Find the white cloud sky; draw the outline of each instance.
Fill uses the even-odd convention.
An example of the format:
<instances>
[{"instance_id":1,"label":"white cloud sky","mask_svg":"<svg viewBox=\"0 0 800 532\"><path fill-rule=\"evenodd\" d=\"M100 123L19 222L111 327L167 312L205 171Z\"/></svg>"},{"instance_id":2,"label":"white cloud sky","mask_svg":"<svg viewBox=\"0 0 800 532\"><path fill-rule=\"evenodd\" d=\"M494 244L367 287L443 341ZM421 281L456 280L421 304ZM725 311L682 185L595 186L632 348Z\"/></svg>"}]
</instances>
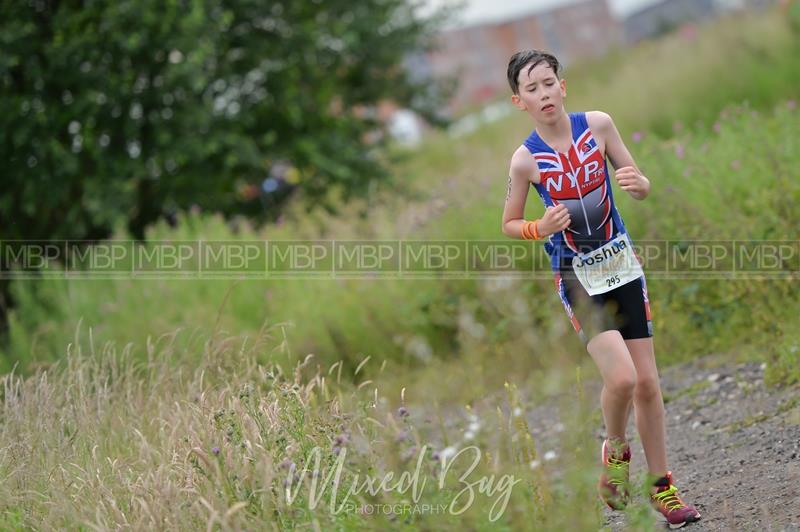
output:
<instances>
[{"instance_id":1,"label":"white cloud sky","mask_svg":"<svg viewBox=\"0 0 800 532\"><path fill-rule=\"evenodd\" d=\"M572 3L576 0L525 0L507 1L487 0L427 0L428 6L433 9L445 5L452 5L464 2L464 7L461 12L460 19L463 23L468 24L505 19L514 15L526 13ZM658 2L660 0L607 0L613 14L620 16L624 16L639 9Z\"/></svg>"}]
</instances>

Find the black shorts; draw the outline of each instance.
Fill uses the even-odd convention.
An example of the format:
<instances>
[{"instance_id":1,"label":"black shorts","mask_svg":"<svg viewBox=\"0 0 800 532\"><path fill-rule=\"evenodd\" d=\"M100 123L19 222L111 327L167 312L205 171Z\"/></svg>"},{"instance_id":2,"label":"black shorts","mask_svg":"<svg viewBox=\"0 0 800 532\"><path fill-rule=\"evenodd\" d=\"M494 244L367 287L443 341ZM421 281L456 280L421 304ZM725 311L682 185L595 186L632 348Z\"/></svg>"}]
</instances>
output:
<instances>
[{"instance_id":1,"label":"black shorts","mask_svg":"<svg viewBox=\"0 0 800 532\"><path fill-rule=\"evenodd\" d=\"M555 274L556 289L575 330L585 344L598 333L609 330L618 330L624 339L631 339L653 337L653 330L645 277L643 276L603 294L590 296L579 282L571 268L563 268Z\"/></svg>"}]
</instances>

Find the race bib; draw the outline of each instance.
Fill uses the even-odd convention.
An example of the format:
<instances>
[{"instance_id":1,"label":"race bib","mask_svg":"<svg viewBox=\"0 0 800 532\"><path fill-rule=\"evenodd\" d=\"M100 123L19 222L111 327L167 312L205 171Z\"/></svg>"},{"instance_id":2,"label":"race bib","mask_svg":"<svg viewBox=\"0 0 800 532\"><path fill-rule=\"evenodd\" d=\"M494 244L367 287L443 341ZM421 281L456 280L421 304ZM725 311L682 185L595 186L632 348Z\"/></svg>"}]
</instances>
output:
<instances>
[{"instance_id":1,"label":"race bib","mask_svg":"<svg viewBox=\"0 0 800 532\"><path fill-rule=\"evenodd\" d=\"M601 247L586 254L577 254L572 261L573 269L578 279L589 295L596 295L604 293L637 279L644 274L627 234L623 233Z\"/></svg>"}]
</instances>

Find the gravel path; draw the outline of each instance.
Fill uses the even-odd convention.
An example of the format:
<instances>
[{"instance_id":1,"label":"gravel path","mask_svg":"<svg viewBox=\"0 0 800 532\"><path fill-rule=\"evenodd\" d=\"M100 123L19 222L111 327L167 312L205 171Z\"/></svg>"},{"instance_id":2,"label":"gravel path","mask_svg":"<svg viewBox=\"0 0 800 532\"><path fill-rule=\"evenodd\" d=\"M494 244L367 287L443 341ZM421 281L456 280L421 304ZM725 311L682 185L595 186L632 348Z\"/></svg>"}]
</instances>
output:
<instances>
[{"instance_id":1,"label":"gravel path","mask_svg":"<svg viewBox=\"0 0 800 532\"><path fill-rule=\"evenodd\" d=\"M659 370L666 411L668 462L682 495L702 513L702 519L683 528L688 532L723 531L800 531L800 387L765 388L763 366L755 362L732 364L720 356L710 356ZM559 433L565 429L559 417L559 396L525 412L540 456L558 448ZM646 468L645 457L637 434L632 409L627 433L633 450L631 474L635 480ZM626 514L605 509L606 530L626 531ZM476 409L490 411L503 402L504 393L480 402ZM585 382L587 392L599 398L601 383L599 379ZM598 461L604 429L600 423L596 428ZM558 468L558 458L547 469Z\"/></svg>"},{"instance_id":2,"label":"gravel path","mask_svg":"<svg viewBox=\"0 0 800 532\"><path fill-rule=\"evenodd\" d=\"M800 386L779 389L764 387L763 365L752 363L718 365L719 359L708 357L661 370L661 383L665 401L667 432L668 462L684 498L696 506L702 515L701 521L683 527L688 531L751 531L755 530L800 531ZM628 437L633 440L632 479L645 470L646 462L631 413ZM545 436L556 411L546 414L552 407L545 406L528 416L533 431ZM605 509L606 526L613 531L625 530L625 514ZM588 386L599 394L599 382ZM598 443L602 441L602 427L597 428Z\"/></svg>"}]
</instances>

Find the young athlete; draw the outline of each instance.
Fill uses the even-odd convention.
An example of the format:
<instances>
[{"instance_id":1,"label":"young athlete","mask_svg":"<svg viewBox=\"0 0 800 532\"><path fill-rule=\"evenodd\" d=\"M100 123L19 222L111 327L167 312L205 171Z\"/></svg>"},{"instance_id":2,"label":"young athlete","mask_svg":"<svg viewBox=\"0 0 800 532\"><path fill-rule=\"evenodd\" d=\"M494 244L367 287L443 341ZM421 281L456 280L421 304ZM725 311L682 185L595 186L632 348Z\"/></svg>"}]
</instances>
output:
<instances>
[{"instance_id":1,"label":"young athlete","mask_svg":"<svg viewBox=\"0 0 800 532\"><path fill-rule=\"evenodd\" d=\"M654 354L652 324L645 278L624 224L615 206L606 159L615 167L614 179L621 189L640 201L649 195L650 181L640 172L609 115L599 111L569 114L565 111L566 81L559 76L560 64L553 54L531 49L513 54L506 73L513 93L512 102L530 115L536 127L512 156L502 228L503 234L515 238L545 240L545 248L551 259L557 292L575 329L599 369L604 384L600 398L607 434L601 449L603 471L597 488L603 501L612 509L623 509L630 498L629 469L631 454L625 435L630 406L634 405L636 424L643 445L652 484L651 502L673 528L700 519L699 512L680 498L667 467L663 402ZM523 219L529 186L533 185L546 207L543 217L530 221Z\"/></svg>"}]
</instances>

